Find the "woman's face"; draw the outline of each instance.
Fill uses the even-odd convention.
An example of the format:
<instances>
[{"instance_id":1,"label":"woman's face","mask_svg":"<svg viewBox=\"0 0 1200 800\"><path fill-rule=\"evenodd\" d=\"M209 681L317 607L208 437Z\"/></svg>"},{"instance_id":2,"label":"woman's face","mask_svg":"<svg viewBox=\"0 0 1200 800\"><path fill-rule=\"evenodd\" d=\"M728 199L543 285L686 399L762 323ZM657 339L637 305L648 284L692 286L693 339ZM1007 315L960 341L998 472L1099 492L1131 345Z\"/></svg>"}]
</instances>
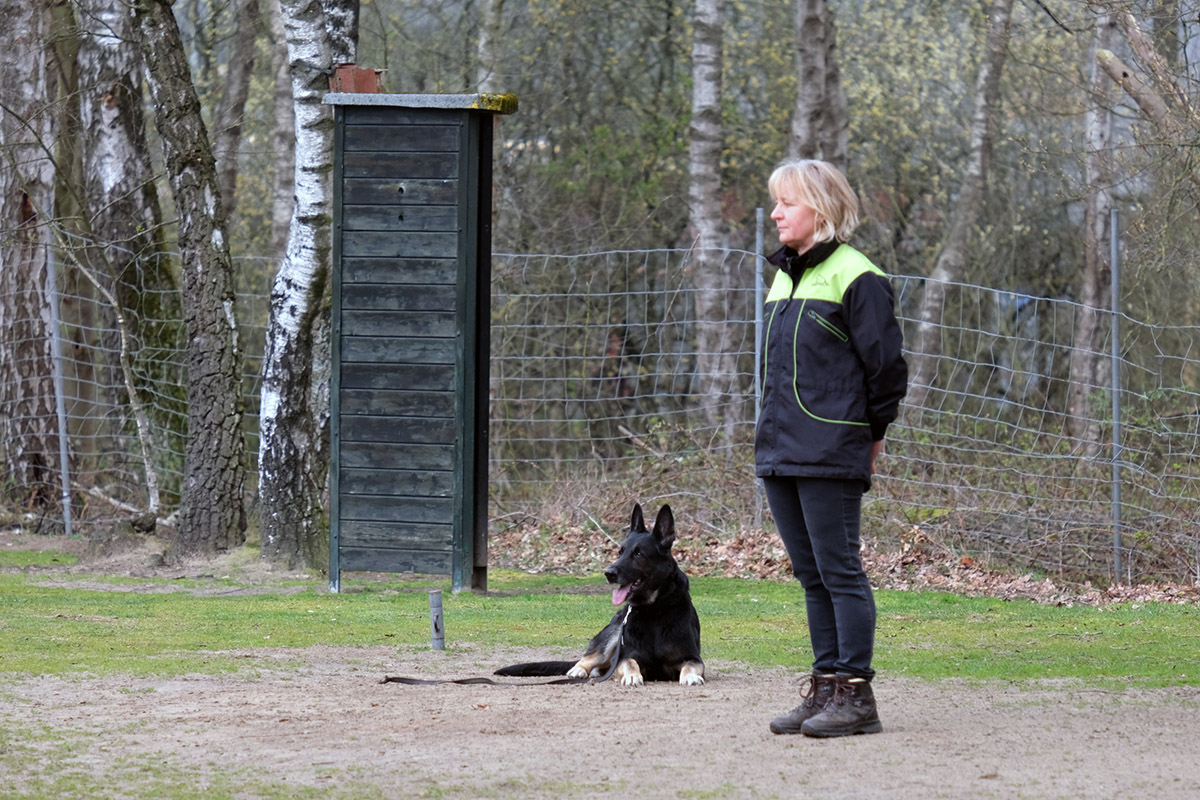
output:
<instances>
[{"instance_id":1,"label":"woman's face","mask_svg":"<svg viewBox=\"0 0 1200 800\"><path fill-rule=\"evenodd\" d=\"M776 222L780 242L794 249L799 253L803 253L812 246L816 225L816 211L797 197L784 193L779 196L770 217Z\"/></svg>"}]
</instances>

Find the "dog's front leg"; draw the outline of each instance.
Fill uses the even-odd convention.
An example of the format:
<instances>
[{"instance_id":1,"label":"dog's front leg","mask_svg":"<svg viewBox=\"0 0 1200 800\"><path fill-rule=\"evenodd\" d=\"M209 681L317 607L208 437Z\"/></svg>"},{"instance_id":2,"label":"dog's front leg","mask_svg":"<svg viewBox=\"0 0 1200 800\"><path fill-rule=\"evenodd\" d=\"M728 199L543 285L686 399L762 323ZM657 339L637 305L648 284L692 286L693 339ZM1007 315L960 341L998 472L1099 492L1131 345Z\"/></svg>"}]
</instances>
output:
<instances>
[{"instance_id":1,"label":"dog's front leg","mask_svg":"<svg viewBox=\"0 0 1200 800\"><path fill-rule=\"evenodd\" d=\"M621 680L621 686L641 686L645 683L638 662L630 657L619 662L616 671Z\"/></svg>"},{"instance_id":2,"label":"dog's front leg","mask_svg":"<svg viewBox=\"0 0 1200 800\"><path fill-rule=\"evenodd\" d=\"M704 685L703 663L698 661L688 661L681 666L679 682L681 685L694 686Z\"/></svg>"},{"instance_id":3,"label":"dog's front leg","mask_svg":"<svg viewBox=\"0 0 1200 800\"><path fill-rule=\"evenodd\" d=\"M576 678L598 677L610 662L604 653L589 653L584 655L567 673L567 677Z\"/></svg>"},{"instance_id":4,"label":"dog's front leg","mask_svg":"<svg viewBox=\"0 0 1200 800\"><path fill-rule=\"evenodd\" d=\"M614 620L592 639L584 655L567 673L568 677L575 678L596 678L601 676L612 663L620 644L620 628Z\"/></svg>"}]
</instances>

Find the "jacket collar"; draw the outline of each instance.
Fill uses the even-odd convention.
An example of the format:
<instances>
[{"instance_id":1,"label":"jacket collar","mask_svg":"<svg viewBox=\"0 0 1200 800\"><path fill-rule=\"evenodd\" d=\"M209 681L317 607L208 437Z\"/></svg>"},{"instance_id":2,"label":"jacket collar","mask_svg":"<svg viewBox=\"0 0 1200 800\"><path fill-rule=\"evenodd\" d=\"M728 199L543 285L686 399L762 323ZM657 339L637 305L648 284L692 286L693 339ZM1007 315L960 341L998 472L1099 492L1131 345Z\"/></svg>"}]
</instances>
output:
<instances>
[{"instance_id":1,"label":"jacket collar","mask_svg":"<svg viewBox=\"0 0 1200 800\"><path fill-rule=\"evenodd\" d=\"M785 245L767 257L767 261L785 272L793 282L797 282L802 274L808 269L817 266L829 257L842 243L835 239L829 241L818 243L800 255L792 247Z\"/></svg>"}]
</instances>

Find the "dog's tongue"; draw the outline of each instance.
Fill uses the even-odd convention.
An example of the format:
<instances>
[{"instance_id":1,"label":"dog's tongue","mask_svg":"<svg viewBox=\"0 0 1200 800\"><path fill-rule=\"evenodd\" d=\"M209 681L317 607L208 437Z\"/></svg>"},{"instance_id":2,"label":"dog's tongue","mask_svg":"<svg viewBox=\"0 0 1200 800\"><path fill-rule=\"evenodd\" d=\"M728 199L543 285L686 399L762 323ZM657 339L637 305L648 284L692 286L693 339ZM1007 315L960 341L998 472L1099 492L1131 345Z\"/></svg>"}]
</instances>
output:
<instances>
[{"instance_id":1,"label":"dog's tongue","mask_svg":"<svg viewBox=\"0 0 1200 800\"><path fill-rule=\"evenodd\" d=\"M624 603L631 589L631 585L621 585L613 589L612 601L614 605L620 605Z\"/></svg>"}]
</instances>

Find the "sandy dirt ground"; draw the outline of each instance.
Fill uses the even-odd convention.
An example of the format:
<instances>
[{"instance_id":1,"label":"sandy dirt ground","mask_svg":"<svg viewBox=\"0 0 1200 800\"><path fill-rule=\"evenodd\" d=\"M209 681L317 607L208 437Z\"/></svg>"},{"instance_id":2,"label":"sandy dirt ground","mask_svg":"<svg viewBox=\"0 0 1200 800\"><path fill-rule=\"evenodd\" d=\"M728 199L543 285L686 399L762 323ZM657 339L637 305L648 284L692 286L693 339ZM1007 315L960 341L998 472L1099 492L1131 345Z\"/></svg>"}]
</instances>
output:
<instances>
[{"instance_id":1,"label":"sandy dirt ground","mask_svg":"<svg viewBox=\"0 0 1200 800\"><path fill-rule=\"evenodd\" d=\"M662 683L627 689L613 683L568 686L404 685L380 682L385 675L437 678L473 677L518 660L566 657L564 653L483 650L467 645L442 651L320 647L301 650L264 649L237 653L254 665L254 677L196 675L164 679L33 677L0 691L0 720L31 720L69 736L84 735L97 743L80 757L96 763L130 756L184 770L203 781L206 770L238 768L267 784L330 789L349 777L386 798L549 798L602 796L652 798L1129 798L1200 798L1200 689L1105 691L1061 685L1023 686L928 683L882 676L876 680L884 733L836 740L771 735L768 720L796 703L799 680L792 672L709 664L709 681L701 688Z\"/></svg>"},{"instance_id":2,"label":"sandy dirt ground","mask_svg":"<svg viewBox=\"0 0 1200 800\"><path fill-rule=\"evenodd\" d=\"M235 675L190 675L167 679L38 676L0 681L0 735L34 726L45 739L82 742L69 766L108 776L112 763L159 765L204 787L208 776L244 775L247 784L350 797L535 800L583 797L888 799L1045 798L1192 800L1200 796L1200 688L1106 691L1070 683L970 684L959 681L924 682L882 673L875 681L884 733L833 740L771 735L767 722L799 702L799 677L794 670L753 668L710 660L702 688L659 683L630 689L611 682L588 685L405 685L381 682L389 674L442 680L489 675L497 666L529 660L572 658L573 653L489 648L453 641L445 649L372 647L261 648L233 653L247 668ZM126 564L108 563L107 573L152 574L129 566L147 562L135 553ZM20 776L0 776L0 797L20 784ZM4 547L29 547L30 537L9 538Z\"/></svg>"}]
</instances>

